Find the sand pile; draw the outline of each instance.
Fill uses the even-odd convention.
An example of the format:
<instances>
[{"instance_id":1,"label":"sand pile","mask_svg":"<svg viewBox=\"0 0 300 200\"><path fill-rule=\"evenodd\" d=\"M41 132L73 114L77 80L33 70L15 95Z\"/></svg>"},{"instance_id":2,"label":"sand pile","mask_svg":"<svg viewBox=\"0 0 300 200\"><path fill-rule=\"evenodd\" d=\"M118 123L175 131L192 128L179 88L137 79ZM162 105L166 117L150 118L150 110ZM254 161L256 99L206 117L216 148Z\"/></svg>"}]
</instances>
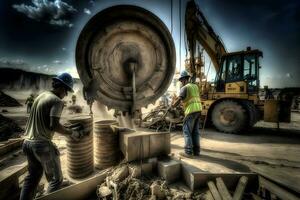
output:
<instances>
[{"instance_id":1,"label":"sand pile","mask_svg":"<svg viewBox=\"0 0 300 200\"><path fill-rule=\"evenodd\" d=\"M25 131L17 125L13 120L3 116L3 115L0 114L0 141L2 141L6 140L10 138L15 138L20 137L20 135Z\"/></svg>"},{"instance_id":2,"label":"sand pile","mask_svg":"<svg viewBox=\"0 0 300 200\"><path fill-rule=\"evenodd\" d=\"M5 107L9 107L22 106L17 100L13 98L1 91L0 92L0 106Z\"/></svg>"}]
</instances>

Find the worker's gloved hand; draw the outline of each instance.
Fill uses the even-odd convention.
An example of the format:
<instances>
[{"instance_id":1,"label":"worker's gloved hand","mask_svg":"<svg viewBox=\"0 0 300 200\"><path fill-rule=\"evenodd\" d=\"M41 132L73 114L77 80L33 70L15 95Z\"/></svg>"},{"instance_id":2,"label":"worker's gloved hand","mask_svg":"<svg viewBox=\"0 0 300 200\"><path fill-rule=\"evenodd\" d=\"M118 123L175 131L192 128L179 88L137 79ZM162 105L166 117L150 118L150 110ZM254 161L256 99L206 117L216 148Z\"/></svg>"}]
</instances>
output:
<instances>
[{"instance_id":1,"label":"worker's gloved hand","mask_svg":"<svg viewBox=\"0 0 300 200\"><path fill-rule=\"evenodd\" d=\"M88 133L84 128L82 124L77 124L75 127L74 125L70 127L72 131L71 138L76 141L78 141L88 134Z\"/></svg>"},{"instance_id":2,"label":"worker's gloved hand","mask_svg":"<svg viewBox=\"0 0 300 200\"><path fill-rule=\"evenodd\" d=\"M80 141L80 140L83 136L83 134L81 132L77 131L72 131L71 138L75 141Z\"/></svg>"}]
</instances>

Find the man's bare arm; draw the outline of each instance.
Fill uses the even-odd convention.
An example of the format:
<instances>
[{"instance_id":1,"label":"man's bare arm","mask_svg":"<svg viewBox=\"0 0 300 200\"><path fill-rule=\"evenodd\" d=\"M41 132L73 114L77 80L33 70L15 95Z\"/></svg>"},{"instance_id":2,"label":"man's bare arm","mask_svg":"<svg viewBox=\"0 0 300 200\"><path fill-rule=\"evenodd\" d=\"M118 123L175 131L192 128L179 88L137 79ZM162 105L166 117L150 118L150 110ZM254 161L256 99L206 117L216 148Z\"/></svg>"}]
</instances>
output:
<instances>
[{"instance_id":1,"label":"man's bare arm","mask_svg":"<svg viewBox=\"0 0 300 200\"><path fill-rule=\"evenodd\" d=\"M61 124L60 124L59 120L61 119L58 117L50 117L50 129L56 132L57 132L62 135L67 136L71 136L72 132L72 130L67 128Z\"/></svg>"},{"instance_id":2,"label":"man's bare arm","mask_svg":"<svg viewBox=\"0 0 300 200\"><path fill-rule=\"evenodd\" d=\"M180 98L182 97L177 97L177 99L175 101L172 105L173 108L177 107L180 103L182 99Z\"/></svg>"}]
</instances>

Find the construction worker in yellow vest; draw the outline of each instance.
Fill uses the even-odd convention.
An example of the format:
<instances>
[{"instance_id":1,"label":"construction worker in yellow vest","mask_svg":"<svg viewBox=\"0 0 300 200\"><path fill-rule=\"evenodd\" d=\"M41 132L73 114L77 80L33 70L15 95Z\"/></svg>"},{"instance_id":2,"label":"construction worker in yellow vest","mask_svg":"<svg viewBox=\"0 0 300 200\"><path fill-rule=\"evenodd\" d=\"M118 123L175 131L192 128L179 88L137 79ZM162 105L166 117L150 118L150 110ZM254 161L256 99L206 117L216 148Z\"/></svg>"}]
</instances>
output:
<instances>
[{"instance_id":1,"label":"construction worker in yellow vest","mask_svg":"<svg viewBox=\"0 0 300 200\"><path fill-rule=\"evenodd\" d=\"M181 101L183 104L185 116L183 126L183 134L185 142L184 152L181 152L180 155L186 157L191 158L194 156L200 156L200 125L199 127L200 121L200 117L202 108L200 98L200 91L198 85L189 82L190 76L187 71L182 71L179 80L182 84L182 88L181 88L179 96L176 100L172 105L172 107L177 107Z\"/></svg>"}]
</instances>

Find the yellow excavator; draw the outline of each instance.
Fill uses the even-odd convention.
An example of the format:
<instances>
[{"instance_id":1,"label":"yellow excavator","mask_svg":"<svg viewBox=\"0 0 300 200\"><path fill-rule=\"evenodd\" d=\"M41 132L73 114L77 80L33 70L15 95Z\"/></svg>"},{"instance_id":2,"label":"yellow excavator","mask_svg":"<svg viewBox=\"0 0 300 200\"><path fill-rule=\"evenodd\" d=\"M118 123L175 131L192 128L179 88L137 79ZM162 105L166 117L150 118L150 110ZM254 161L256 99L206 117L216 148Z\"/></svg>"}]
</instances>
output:
<instances>
[{"instance_id":1,"label":"yellow excavator","mask_svg":"<svg viewBox=\"0 0 300 200\"><path fill-rule=\"evenodd\" d=\"M185 28L189 57L186 62L186 70L189 71L193 79L197 81L202 90L202 99L203 109L202 114L205 118L205 121L210 122L220 131L228 133L238 133L254 125L257 121L262 120L269 122L290 122L291 112L292 97L298 93L299 95L299 88L286 88L282 89L276 98L268 94L264 100L259 99L260 81L259 71L261 67L259 62L263 55L261 51L256 49L252 49L248 46L246 50L235 52L227 52L225 47L219 36L214 32L194 0L187 2L185 17ZM202 80L208 79L203 72L204 63L196 52L199 46L204 49L209 56L216 72L216 77L214 83L208 83Z\"/></svg>"}]
</instances>

